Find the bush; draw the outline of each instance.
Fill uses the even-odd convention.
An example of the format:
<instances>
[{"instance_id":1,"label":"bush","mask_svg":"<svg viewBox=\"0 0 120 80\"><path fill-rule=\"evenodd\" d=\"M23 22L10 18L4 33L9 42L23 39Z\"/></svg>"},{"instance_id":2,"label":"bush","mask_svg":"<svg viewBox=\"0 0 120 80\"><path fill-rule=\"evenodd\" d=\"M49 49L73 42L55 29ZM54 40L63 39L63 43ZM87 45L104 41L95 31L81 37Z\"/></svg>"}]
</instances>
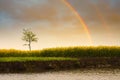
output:
<instances>
[{"instance_id":1,"label":"bush","mask_svg":"<svg viewBox=\"0 0 120 80\"><path fill-rule=\"evenodd\" d=\"M26 51L18 50L11 49L9 50L1 49L0 52L0 57L78 57L76 58L85 57L120 57L120 47L115 46L109 47L105 46L102 46L98 47L76 47L60 48L52 48L41 50Z\"/></svg>"}]
</instances>

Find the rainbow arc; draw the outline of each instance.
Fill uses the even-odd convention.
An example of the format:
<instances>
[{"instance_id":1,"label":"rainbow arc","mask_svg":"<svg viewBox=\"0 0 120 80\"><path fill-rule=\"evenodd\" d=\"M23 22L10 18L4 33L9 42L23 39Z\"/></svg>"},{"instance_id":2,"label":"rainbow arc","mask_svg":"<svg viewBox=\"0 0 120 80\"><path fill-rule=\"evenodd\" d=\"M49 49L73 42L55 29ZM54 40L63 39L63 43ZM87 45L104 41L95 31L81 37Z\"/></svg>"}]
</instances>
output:
<instances>
[{"instance_id":1,"label":"rainbow arc","mask_svg":"<svg viewBox=\"0 0 120 80\"><path fill-rule=\"evenodd\" d=\"M85 31L87 36L89 40L90 45L93 45L92 39L90 33L89 29L87 25L83 19L82 17L72 5L66 0L62 0L65 5L72 11L73 11L76 16L76 17L80 22L83 28L84 28L84 32Z\"/></svg>"}]
</instances>

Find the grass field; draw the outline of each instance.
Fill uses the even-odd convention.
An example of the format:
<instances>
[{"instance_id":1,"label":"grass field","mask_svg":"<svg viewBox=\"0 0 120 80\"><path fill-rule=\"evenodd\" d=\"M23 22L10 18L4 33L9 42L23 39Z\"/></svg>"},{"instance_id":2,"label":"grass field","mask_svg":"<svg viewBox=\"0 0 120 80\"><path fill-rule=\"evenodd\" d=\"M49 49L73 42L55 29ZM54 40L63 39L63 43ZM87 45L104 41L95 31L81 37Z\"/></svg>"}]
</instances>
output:
<instances>
[{"instance_id":1,"label":"grass field","mask_svg":"<svg viewBox=\"0 0 120 80\"><path fill-rule=\"evenodd\" d=\"M75 57L79 58L84 57L120 57L120 47L115 46L109 47L105 46L102 46L98 47L76 47L60 48L52 48L40 50L26 51L19 50L9 49L11 50L1 49L0 52L0 57Z\"/></svg>"},{"instance_id":2,"label":"grass field","mask_svg":"<svg viewBox=\"0 0 120 80\"><path fill-rule=\"evenodd\" d=\"M16 72L14 73L21 72L39 72L53 70L66 70L73 69L86 68L84 69L91 68L120 68L120 47L115 46L113 47L102 46L100 47L77 47L59 48L51 48L42 50L38 50L28 51L19 50L9 49L11 50L1 49L0 52L0 73L7 73Z\"/></svg>"},{"instance_id":3,"label":"grass field","mask_svg":"<svg viewBox=\"0 0 120 80\"><path fill-rule=\"evenodd\" d=\"M0 62L20 62L33 61L64 61L68 60L73 61L78 59L76 58L71 58L57 57L2 57L1 59L0 57Z\"/></svg>"}]
</instances>

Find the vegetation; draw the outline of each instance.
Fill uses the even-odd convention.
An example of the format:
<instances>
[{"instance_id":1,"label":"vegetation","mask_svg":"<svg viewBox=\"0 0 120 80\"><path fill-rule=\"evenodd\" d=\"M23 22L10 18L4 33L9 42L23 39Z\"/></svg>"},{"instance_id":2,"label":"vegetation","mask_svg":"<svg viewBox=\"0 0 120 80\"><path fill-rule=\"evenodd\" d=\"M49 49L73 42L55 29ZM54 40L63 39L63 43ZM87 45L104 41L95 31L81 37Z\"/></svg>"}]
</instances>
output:
<instances>
[{"instance_id":1,"label":"vegetation","mask_svg":"<svg viewBox=\"0 0 120 80\"><path fill-rule=\"evenodd\" d=\"M38 39L34 33L28 29L23 29L23 35L22 40L28 42L28 44L23 44L28 46L30 51L31 51L31 42L37 42Z\"/></svg>"},{"instance_id":2,"label":"vegetation","mask_svg":"<svg viewBox=\"0 0 120 80\"><path fill-rule=\"evenodd\" d=\"M2 57L1 59L0 57L0 62L17 62L15 61L20 62L33 61L64 61L71 60L69 61L73 60L77 60L77 58L71 58L57 57L58 58L54 57Z\"/></svg>"},{"instance_id":3,"label":"vegetation","mask_svg":"<svg viewBox=\"0 0 120 80\"><path fill-rule=\"evenodd\" d=\"M99 47L77 47L61 48L53 48L41 50L24 51L20 50L16 50L12 49L8 50L2 49L0 51L0 57L75 57L79 58L84 57L120 57L120 47L114 47L116 46L112 47L108 47L103 46Z\"/></svg>"},{"instance_id":4,"label":"vegetation","mask_svg":"<svg viewBox=\"0 0 120 80\"><path fill-rule=\"evenodd\" d=\"M60 48L53 48L41 50L36 50L28 51L16 50L12 49L8 50L2 49L0 51L0 73L9 73L26 72L40 72L52 70L55 71L63 70L78 69L82 68L80 69L86 68L84 69L91 68L115 68L120 69L120 47L107 47L101 46L103 47L78 47Z\"/></svg>"},{"instance_id":5,"label":"vegetation","mask_svg":"<svg viewBox=\"0 0 120 80\"><path fill-rule=\"evenodd\" d=\"M22 58L18 57L7 57L5 58L1 58L0 61L0 73L29 73L33 72L38 73L36 72L52 71L66 70L77 69L88 69L92 68L93 69L98 68L98 69L102 68L100 69L106 68L104 69L108 68L115 69L120 69L120 59L119 57L111 58L105 57L107 58L98 57L100 58L82 58L78 59L74 58L52 58L54 57L47 58L43 58L33 57L35 58L31 57L32 58L28 57L27 58L25 57L20 57Z\"/></svg>"}]
</instances>

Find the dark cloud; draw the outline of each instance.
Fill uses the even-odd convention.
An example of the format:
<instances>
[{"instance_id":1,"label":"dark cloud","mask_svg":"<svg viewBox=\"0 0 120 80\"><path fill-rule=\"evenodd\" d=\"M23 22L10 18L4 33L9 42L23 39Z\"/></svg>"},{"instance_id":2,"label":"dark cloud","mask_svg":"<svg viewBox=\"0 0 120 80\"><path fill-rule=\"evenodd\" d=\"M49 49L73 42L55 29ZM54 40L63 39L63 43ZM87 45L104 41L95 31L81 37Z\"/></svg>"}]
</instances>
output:
<instances>
[{"instance_id":1,"label":"dark cloud","mask_svg":"<svg viewBox=\"0 0 120 80\"><path fill-rule=\"evenodd\" d=\"M56 44L66 44L66 45L70 44L75 45L79 45L83 44L89 45L89 41L85 31L76 15L74 11L73 11L61 0L0 0L0 34L1 38L0 40L2 40L0 44L2 44L1 47L6 46L7 48L10 43L9 47L14 45L10 45L15 43L14 47L17 43L18 47L21 45L21 37L20 32L22 35L22 29L30 27L36 33L40 40L39 41L37 45L42 47L47 45L51 47L51 44L54 44L56 47ZM68 1L73 7L82 17L88 27L90 34L95 42L95 44L104 44L109 43L113 44L109 41L115 41L115 44L117 44L116 40L120 41L120 14L120 0L68 0ZM105 22L110 29L111 27L111 33L109 34L113 34L113 36L109 36L107 30L104 28Z\"/></svg>"},{"instance_id":2,"label":"dark cloud","mask_svg":"<svg viewBox=\"0 0 120 80\"><path fill-rule=\"evenodd\" d=\"M35 1L31 0L27 1L21 0L0 0L0 12L5 12L14 18L19 20L28 21L33 21L41 19L54 20L58 19L59 16L64 17L65 17L65 20L69 20L68 21L72 19L72 18L71 13L69 16L69 12L67 15L67 11L65 11L61 10L62 8L61 8L64 4L60 2L62 1L50 0L33 0ZM112 21L119 22L120 9L119 4L120 6L120 1L118 0L68 0L73 6L82 16L83 17L87 20L89 21L87 22L91 22L91 20L96 21L95 19L97 19L98 15L94 7L92 6L96 6L99 10L103 16L105 16L106 19ZM68 9L63 9L65 10L67 10ZM71 15L71 18L68 17L70 17ZM66 7L62 7L64 8ZM64 11L62 12L60 11ZM63 15L61 14L63 13ZM115 19L116 18L118 19ZM114 20L111 20L112 19Z\"/></svg>"},{"instance_id":3,"label":"dark cloud","mask_svg":"<svg viewBox=\"0 0 120 80\"><path fill-rule=\"evenodd\" d=\"M3 23L9 22L8 21L7 19L10 18L8 19L16 23L18 22L19 24L20 22L29 23L39 21L43 22L43 21L47 23L49 22L55 26L59 25L60 24L64 24L64 22L67 23L72 23L72 22L74 23L78 20L75 20L75 15L70 11L68 7L59 0L60 1L52 0L33 0L35 1L31 0L27 1L23 0L0 0L0 12L7 14L3 16L7 16L9 17L5 20L4 21ZM3 21L3 17L0 17L2 19Z\"/></svg>"},{"instance_id":4,"label":"dark cloud","mask_svg":"<svg viewBox=\"0 0 120 80\"><path fill-rule=\"evenodd\" d=\"M68 0L79 13L88 24L92 22L100 24L102 20L103 20L110 23L115 24L119 24L120 22L120 0Z\"/></svg>"}]
</instances>

